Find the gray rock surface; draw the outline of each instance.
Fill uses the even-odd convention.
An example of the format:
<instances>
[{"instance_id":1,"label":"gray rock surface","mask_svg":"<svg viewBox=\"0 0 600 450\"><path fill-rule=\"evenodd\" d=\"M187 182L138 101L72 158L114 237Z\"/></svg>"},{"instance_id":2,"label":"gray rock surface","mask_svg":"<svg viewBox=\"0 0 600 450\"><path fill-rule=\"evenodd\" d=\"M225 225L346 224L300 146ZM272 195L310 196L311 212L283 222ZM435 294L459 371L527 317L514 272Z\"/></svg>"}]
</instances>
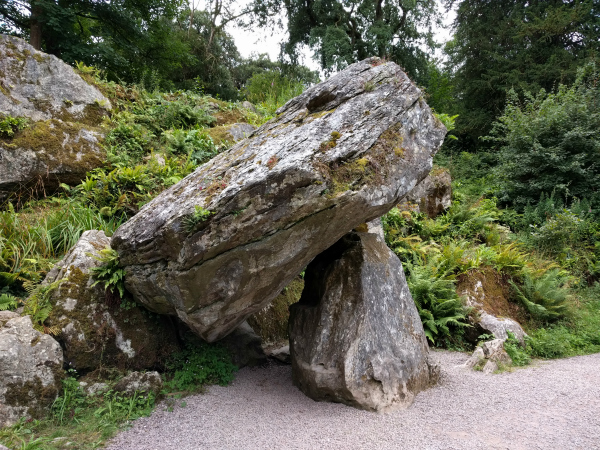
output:
<instances>
[{"instance_id":1,"label":"gray rock surface","mask_svg":"<svg viewBox=\"0 0 600 450\"><path fill-rule=\"evenodd\" d=\"M289 336L294 384L307 395L316 400L340 402L366 410L385 411L409 406L418 392L435 383L435 368L430 366L428 360L429 349L419 315L408 288L400 260L377 234L354 232L346 235L332 247L315 258L305 270L305 289L299 302L290 307Z\"/></svg>"},{"instance_id":2,"label":"gray rock surface","mask_svg":"<svg viewBox=\"0 0 600 450\"><path fill-rule=\"evenodd\" d=\"M237 123L230 125L227 129L227 131L231 137L234 142L240 141L250 136L257 128L251 124L243 123Z\"/></svg>"},{"instance_id":3,"label":"gray rock surface","mask_svg":"<svg viewBox=\"0 0 600 450\"><path fill-rule=\"evenodd\" d=\"M478 325L486 332L494 335L494 337L503 341L508 338L508 332L512 333L523 346L525 343L525 336L527 336L522 327L515 320L508 318L499 318L487 313L484 311L480 311L480 315Z\"/></svg>"},{"instance_id":4,"label":"gray rock surface","mask_svg":"<svg viewBox=\"0 0 600 450\"><path fill-rule=\"evenodd\" d=\"M15 192L22 196L37 196L51 193L59 188L61 183L72 185L79 183L89 171L102 165L106 156L101 144L105 132L98 125L111 107L110 102L95 88L82 79L70 66L53 56L37 51L23 40L13 37L0 35L0 116L27 117L31 120L27 127L11 138L0 137L0 202Z\"/></svg>"},{"instance_id":5,"label":"gray rock surface","mask_svg":"<svg viewBox=\"0 0 600 450\"><path fill-rule=\"evenodd\" d=\"M267 359L261 345L261 339L254 331L247 322L244 322L231 333L219 342L228 349L232 357L232 361L238 368L249 366L258 366L266 363Z\"/></svg>"},{"instance_id":6,"label":"gray rock surface","mask_svg":"<svg viewBox=\"0 0 600 450\"><path fill-rule=\"evenodd\" d=\"M10 311L4 310L6 311L0 311L0 329L6 323L10 320L16 318L20 317L20 314L16 313L17 312Z\"/></svg>"},{"instance_id":7,"label":"gray rock surface","mask_svg":"<svg viewBox=\"0 0 600 450\"><path fill-rule=\"evenodd\" d=\"M159 373L154 371L155 372L132 372L120 380L112 389L116 392L121 392L127 395L133 395L136 391L139 393L153 393L156 395L160 393L163 385L162 379Z\"/></svg>"},{"instance_id":8,"label":"gray rock surface","mask_svg":"<svg viewBox=\"0 0 600 450\"><path fill-rule=\"evenodd\" d=\"M109 390L108 384L103 382L89 383L82 380L79 384L81 390L88 396L95 396L100 394Z\"/></svg>"},{"instance_id":9,"label":"gray rock surface","mask_svg":"<svg viewBox=\"0 0 600 450\"><path fill-rule=\"evenodd\" d=\"M104 164L106 154L101 144L104 134L99 128L52 119L48 121L31 124L24 130L16 134L13 139L0 139L0 200L7 199L13 192L35 196L56 191L62 182L68 185L75 185L85 178L86 173Z\"/></svg>"},{"instance_id":10,"label":"gray rock surface","mask_svg":"<svg viewBox=\"0 0 600 450\"><path fill-rule=\"evenodd\" d=\"M257 113L257 111L255 107L251 102L247 101L243 101L241 104L242 108L244 108L252 112Z\"/></svg>"},{"instance_id":11,"label":"gray rock surface","mask_svg":"<svg viewBox=\"0 0 600 450\"><path fill-rule=\"evenodd\" d=\"M98 266L102 263L93 257L109 245L109 240L102 231L92 230L84 232L79 241L48 274L44 282L49 284L57 280L64 280L53 293L51 299L54 304L49 321L50 325L59 327L61 331L59 338L64 348L65 359L71 367L80 370L93 370L101 366L116 367L123 369L148 369L160 366L165 357L180 349L175 328L168 317L157 317L134 304L127 308L122 308L118 297L107 295L102 285L91 286L95 282L90 276L90 269Z\"/></svg>"},{"instance_id":12,"label":"gray rock surface","mask_svg":"<svg viewBox=\"0 0 600 450\"><path fill-rule=\"evenodd\" d=\"M0 428L14 424L22 417L31 418L42 418L59 393L62 375L63 355L60 345L51 336L41 333L33 328L31 320L29 316L10 319L0 330Z\"/></svg>"},{"instance_id":13,"label":"gray rock surface","mask_svg":"<svg viewBox=\"0 0 600 450\"><path fill-rule=\"evenodd\" d=\"M395 63L369 59L350 66L328 80L309 89L280 108L276 117L255 131L253 135L212 160L144 206L139 213L117 230L111 242L126 267L126 286L136 300L157 313L176 315L207 341L215 341L227 335L249 316L265 307L317 255L335 243L348 231L387 212L431 170L433 156L443 141L447 129L433 116L421 93ZM207 219L195 218L196 206L213 213Z\"/></svg>"},{"instance_id":14,"label":"gray rock surface","mask_svg":"<svg viewBox=\"0 0 600 450\"><path fill-rule=\"evenodd\" d=\"M0 113L17 117L27 117L35 121L42 121L50 119L59 119L67 121L89 121L90 116L94 117L112 108L110 102L99 90L82 79L73 68L56 57L36 50L24 40L12 36L0 35Z\"/></svg>"},{"instance_id":15,"label":"gray rock surface","mask_svg":"<svg viewBox=\"0 0 600 450\"><path fill-rule=\"evenodd\" d=\"M407 195L398 206L402 210L409 210L426 214L430 218L434 218L450 207L452 195L451 178L449 171L445 169L436 168L412 190Z\"/></svg>"}]
</instances>

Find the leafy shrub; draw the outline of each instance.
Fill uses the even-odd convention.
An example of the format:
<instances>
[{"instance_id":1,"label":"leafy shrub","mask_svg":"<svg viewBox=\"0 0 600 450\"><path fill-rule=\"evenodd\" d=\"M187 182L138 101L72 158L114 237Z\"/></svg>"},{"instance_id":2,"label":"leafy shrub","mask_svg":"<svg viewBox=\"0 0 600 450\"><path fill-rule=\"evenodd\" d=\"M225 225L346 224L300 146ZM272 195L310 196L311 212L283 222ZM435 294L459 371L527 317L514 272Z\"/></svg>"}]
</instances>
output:
<instances>
[{"instance_id":1,"label":"leafy shrub","mask_svg":"<svg viewBox=\"0 0 600 450\"><path fill-rule=\"evenodd\" d=\"M547 93L543 90L536 96L527 93L522 103L513 89L509 93L505 110L493 127L490 139L501 144L500 163L496 171L500 184L500 200L521 209L526 205L537 201L542 193L554 192L561 197L589 198L598 195L600 187L600 167L597 163L597 156L600 149L600 101L599 75L594 64L582 68L572 86L559 85L556 93Z\"/></svg>"},{"instance_id":2,"label":"leafy shrub","mask_svg":"<svg viewBox=\"0 0 600 450\"><path fill-rule=\"evenodd\" d=\"M169 361L165 364L168 370L165 383L167 390L174 391L185 391L192 392L200 390L207 384L213 384L226 385L233 380L236 367L231 361L231 357L225 348L218 344L211 344L204 342L199 342L193 346L189 345L182 351L172 355Z\"/></svg>"},{"instance_id":3,"label":"leafy shrub","mask_svg":"<svg viewBox=\"0 0 600 450\"><path fill-rule=\"evenodd\" d=\"M211 159L219 153L219 150L209 135L199 130L171 130L163 133L166 140L168 149L175 155L189 155L191 161L195 164L200 165Z\"/></svg>"},{"instance_id":4,"label":"leafy shrub","mask_svg":"<svg viewBox=\"0 0 600 450\"><path fill-rule=\"evenodd\" d=\"M552 321L567 317L570 313L570 308L568 296L568 291L565 287L566 280L566 276L557 269L553 269L546 272L537 279L525 272L522 286L517 285L513 280L508 281L514 289L515 295L534 318L544 321Z\"/></svg>"},{"instance_id":5,"label":"leafy shrub","mask_svg":"<svg viewBox=\"0 0 600 450\"><path fill-rule=\"evenodd\" d=\"M42 284L36 285L32 282L25 282L25 288L28 293L28 297L24 304L24 309L23 313L30 316L34 328L39 331L44 333L56 335L61 332L59 327L49 327L44 324L52 311L51 296L52 293L64 280L58 280L50 284Z\"/></svg>"}]
</instances>

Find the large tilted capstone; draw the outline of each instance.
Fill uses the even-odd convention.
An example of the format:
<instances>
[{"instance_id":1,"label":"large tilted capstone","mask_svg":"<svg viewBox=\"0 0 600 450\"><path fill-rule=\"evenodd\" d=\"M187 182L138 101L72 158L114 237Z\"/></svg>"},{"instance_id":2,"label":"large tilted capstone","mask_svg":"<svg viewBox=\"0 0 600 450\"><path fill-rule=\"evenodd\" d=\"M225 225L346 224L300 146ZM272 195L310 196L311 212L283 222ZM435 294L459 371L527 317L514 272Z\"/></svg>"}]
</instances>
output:
<instances>
[{"instance_id":1,"label":"large tilted capstone","mask_svg":"<svg viewBox=\"0 0 600 450\"><path fill-rule=\"evenodd\" d=\"M373 58L352 65L328 80L309 89L282 107L276 116L246 139L212 160L146 205L114 234L111 244L126 267L126 287L138 301L157 313L177 315L205 340L214 341L226 335L249 316L266 306L317 255L331 246L350 230L387 212L430 171L434 154L442 143L446 129L434 116L422 97L422 93L396 64Z\"/></svg>"},{"instance_id":2,"label":"large tilted capstone","mask_svg":"<svg viewBox=\"0 0 600 450\"><path fill-rule=\"evenodd\" d=\"M313 260L306 269L304 290L300 301L290 307L289 331L293 381L306 395L316 400L340 402L359 408L375 411L385 411L409 406L417 393L437 381L437 369L428 360L428 346L418 312L408 288L400 260L387 246L380 235L367 232L351 232Z\"/></svg>"}]
</instances>

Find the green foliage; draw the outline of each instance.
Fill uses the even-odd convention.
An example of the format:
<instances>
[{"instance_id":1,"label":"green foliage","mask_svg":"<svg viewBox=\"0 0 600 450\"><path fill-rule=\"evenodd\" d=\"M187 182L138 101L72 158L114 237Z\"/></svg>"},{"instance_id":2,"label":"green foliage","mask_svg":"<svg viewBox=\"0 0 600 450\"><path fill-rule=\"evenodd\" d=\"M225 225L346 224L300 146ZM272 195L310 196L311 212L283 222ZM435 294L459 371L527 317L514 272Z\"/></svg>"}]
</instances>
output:
<instances>
[{"instance_id":1,"label":"green foliage","mask_svg":"<svg viewBox=\"0 0 600 450\"><path fill-rule=\"evenodd\" d=\"M187 131L185 130L176 129L163 132L169 151L176 155L189 155L189 159L196 165L200 165L210 160L219 153L219 149L214 143L211 137L205 132L196 129Z\"/></svg>"},{"instance_id":2,"label":"green foliage","mask_svg":"<svg viewBox=\"0 0 600 450\"><path fill-rule=\"evenodd\" d=\"M0 138L5 137L10 138L14 136L14 133L25 128L29 122L27 118L20 117L4 116L0 114Z\"/></svg>"},{"instance_id":3,"label":"green foliage","mask_svg":"<svg viewBox=\"0 0 600 450\"><path fill-rule=\"evenodd\" d=\"M481 145L477 138L487 134L495 118L503 109L508 91L513 88L520 92L525 91L537 92L541 89L552 90L558 82L569 83L575 79L576 68L587 60L597 58L600 42L599 28L594 25L598 19L597 3L593 1L568 2L556 1L497 0L493 1L446 0L446 5L457 5L454 26L454 39L445 47L450 61L449 72L454 74L454 95L459 109L452 109L461 115L457 123L457 134L460 138L460 142L474 150ZM533 194L535 199L539 198L539 192Z\"/></svg>"},{"instance_id":4,"label":"green foliage","mask_svg":"<svg viewBox=\"0 0 600 450\"><path fill-rule=\"evenodd\" d=\"M561 84L555 93L540 92L536 97L526 94L522 103L514 91L510 91L507 105L503 115L499 117L492 130L490 139L501 144L500 163L496 171L500 182L500 200L522 210L526 204L536 202L542 194L551 194L564 199L569 197L590 198L600 194L600 169L596 165L597 155L600 150L600 101L599 75L593 64L581 69L573 85L569 87Z\"/></svg>"},{"instance_id":5,"label":"green foliage","mask_svg":"<svg viewBox=\"0 0 600 450\"><path fill-rule=\"evenodd\" d=\"M513 333L507 330L508 337L504 344L504 348L507 353L510 357L514 366L524 366L530 363L531 359L526 350L522 347L520 343Z\"/></svg>"},{"instance_id":6,"label":"green foliage","mask_svg":"<svg viewBox=\"0 0 600 450\"><path fill-rule=\"evenodd\" d=\"M434 116L444 125L449 133L456 128L455 121L460 116L456 115L451 115L443 113L435 113L434 111ZM452 134L447 134L447 138L454 140L457 140L458 138Z\"/></svg>"},{"instance_id":7,"label":"green foliage","mask_svg":"<svg viewBox=\"0 0 600 450\"><path fill-rule=\"evenodd\" d=\"M329 71L342 69L347 65L374 55L399 62L414 77L422 76L426 72L428 63L424 48L434 48L433 33L430 25L439 19L435 1L430 0L419 2L409 1L376 3L368 1L349 2L343 1L331 1L326 4L318 2L304 3L300 1L278 1L270 2L259 0L255 2L259 11L264 12L263 19L271 12L279 11L285 8L287 19L288 41L283 44L283 51L295 63L300 47L305 43L315 52L322 68Z\"/></svg>"},{"instance_id":8,"label":"green foliage","mask_svg":"<svg viewBox=\"0 0 600 450\"><path fill-rule=\"evenodd\" d=\"M52 327L47 327L44 323L49 316L52 310L51 295L53 291L57 289L64 280L58 280L49 284L40 284L36 285L32 282L25 282L24 286L28 294L28 298L24 303L24 309L23 314L30 316L34 328L38 331L51 334L56 335L60 332L60 328Z\"/></svg>"},{"instance_id":9,"label":"green foliage","mask_svg":"<svg viewBox=\"0 0 600 450\"><path fill-rule=\"evenodd\" d=\"M565 275L560 272L558 268L546 272L537 278L525 273L523 277L523 284L519 285L511 280L509 281L514 290L515 295L524 306L533 318L546 322L553 321L569 316L571 312L568 295L568 291L565 286L567 280Z\"/></svg>"},{"instance_id":10,"label":"green foliage","mask_svg":"<svg viewBox=\"0 0 600 450\"><path fill-rule=\"evenodd\" d=\"M99 255L92 255L96 260L101 262L100 266L91 268L90 271L92 277L95 281L92 286L102 283L106 291L109 291L114 294L118 291L120 299L125 296L125 289L124 282L125 270L121 265L119 261L119 257L117 252L111 248L109 247L100 250Z\"/></svg>"},{"instance_id":11,"label":"green foliage","mask_svg":"<svg viewBox=\"0 0 600 450\"><path fill-rule=\"evenodd\" d=\"M213 213L209 211L198 205L196 205L193 213L184 219L184 225L188 232L193 232L197 226L209 218Z\"/></svg>"},{"instance_id":12,"label":"green foliage","mask_svg":"<svg viewBox=\"0 0 600 450\"><path fill-rule=\"evenodd\" d=\"M181 392L179 391L194 392L200 390L207 384L213 384L226 385L233 380L234 374L237 369L231 362L231 358L227 350L219 344L211 344L199 341L195 346L188 345L184 350L173 355L166 364L168 371L165 382L165 386L168 391Z\"/></svg>"},{"instance_id":13,"label":"green foliage","mask_svg":"<svg viewBox=\"0 0 600 450\"><path fill-rule=\"evenodd\" d=\"M19 304L19 300L15 297L12 295L5 293L0 293L0 311L9 310L13 310L17 308Z\"/></svg>"},{"instance_id":14,"label":"green foliage","mask_svg":"<svg viewBox=\"0 0 600 450\"><path fill-rule=\"evenodd\" d=\"M406 266L410 273L407 280L410 291L417 307L428 339L434 344L438 340L450 337L452 327L457 328L470 326L466 323L466 311L456 292L453 278L446 272L440 272L435 265L418 266L406 264Z\"/></svg>"},{"instance_id":15,"label":"green foliage","mask_svg":"<svg viewBox=\"0 0 600 450\"><path fill-rule=\"evenodd\" d=\"M254 104L267 115L272 116L275 114L276 110L289 100L301 94L304 90L306 86L303 82L286 77L279 72L275 71L266 71L254 74L248 81L242 92L247 100Z\"/></svg>"}]
</instances>

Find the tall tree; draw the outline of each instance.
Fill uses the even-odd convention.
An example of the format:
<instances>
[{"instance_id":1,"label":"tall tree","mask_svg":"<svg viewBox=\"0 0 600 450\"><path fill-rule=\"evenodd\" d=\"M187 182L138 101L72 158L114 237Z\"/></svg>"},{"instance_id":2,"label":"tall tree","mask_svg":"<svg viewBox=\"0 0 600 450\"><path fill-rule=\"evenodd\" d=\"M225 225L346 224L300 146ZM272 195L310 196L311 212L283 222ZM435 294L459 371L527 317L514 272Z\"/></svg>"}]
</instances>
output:
<instances>
[{"instance_id":1,"label":"tall tree","mask_svg":"<svg viewBox=\"0 0 600 450\"><path fill-rule=\"evenodd\" d=\"M68 62L82 61L99 66L119 78L124 77L129 82L135 74L148 68L155 68L173 65L185 50L178 42L174 42L167 31L171 20L182 5L182 0L5 0L0 3L0 14L3 30L30 40L34 47L55 55Z\"/></svg>"},{"instance_id":2,"label":"tall tree","mask_svg":"<svg viewBox=\"0 0 600 450\"><path fill-rule=\"evenodd\" d=\"M301 45L308 45L318 56L321 67L327 71L341 69L347 65L370 56L376 56L388 58L399 63L414 77L420 78L426 71L427 64L426 47L434 48L433 27L438 18L435 0L256 0L256 10L264 12L283 9L287 17L288 41L284 43L283 52L295 62Z\"/></svg>"},{"instance_id":3,"label":"tall tree","mask_svg":"<svg viewBox=\"0 0 600 450\"><path fill-rule=\"evenodd\" d=\"M521 92L525 90L536 92L543 88L551 91L559 82L568 83L573 81L578 67L586 60L598 57L600 48L600 0L446 0L447 7L457 6L457 13L454 25L455 33L454 39L447 47L455 75L456 95L461 107L457 127L463 143L476 147L479 137L488 133L492 122L503 111L507 93L512 87Z\"/></svg>"}]
</instances>

